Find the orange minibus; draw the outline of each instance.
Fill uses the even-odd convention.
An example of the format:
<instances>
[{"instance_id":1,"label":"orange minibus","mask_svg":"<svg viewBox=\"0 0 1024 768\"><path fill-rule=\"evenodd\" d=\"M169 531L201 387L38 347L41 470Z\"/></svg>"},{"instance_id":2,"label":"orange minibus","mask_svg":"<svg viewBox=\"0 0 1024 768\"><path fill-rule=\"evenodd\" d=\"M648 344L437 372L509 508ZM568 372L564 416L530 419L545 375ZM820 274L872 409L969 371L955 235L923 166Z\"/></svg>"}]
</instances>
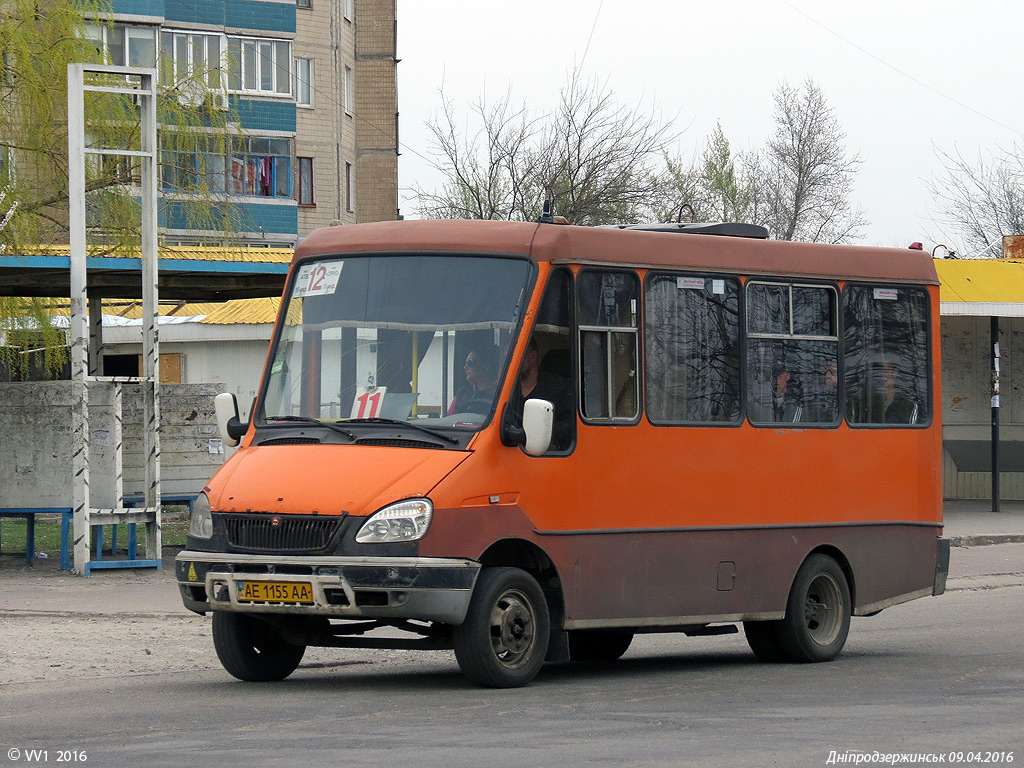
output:
<instances>
[{"instance_id":1,"label":"orange minibus","mask_svg":"<svg viewBox=\"0 0 1024 768\"><path fill-rule=\"evenodd\" d=\"M852 616L869 616L896 604L944 591L950 551L942 530L938 282L931 258L921 251L769 241L763 228L736 223L584 227L541 222L407 221L332 227L313 232L296 249L257 400L245 424L230 393L216 399L224 439L239 446L199 496L176 573L185 607L211 613L215 651L228 672L243 680L282 680L298 666L306 647L453 649L463 674L484 687L516 687L529 683L545 661L615 661L638 633L726 634L743 629L752 652L764 661L825 662L841 653Z\"/></svg>"}]
</instances>

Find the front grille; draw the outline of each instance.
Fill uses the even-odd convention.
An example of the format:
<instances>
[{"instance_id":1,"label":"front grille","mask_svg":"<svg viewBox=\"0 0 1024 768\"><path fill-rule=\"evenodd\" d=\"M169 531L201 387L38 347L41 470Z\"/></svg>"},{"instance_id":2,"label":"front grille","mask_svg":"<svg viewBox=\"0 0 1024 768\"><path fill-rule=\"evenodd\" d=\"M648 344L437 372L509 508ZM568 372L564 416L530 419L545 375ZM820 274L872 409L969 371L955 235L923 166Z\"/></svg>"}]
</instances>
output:
<instances>
[{"instance_id":1,"label":"front grille","mask_svg":"<svg viewBox=\"0 0 1024 768\"><path fill-rule=\"evenodd\" d=\"M233 549L264 552L289 553L309 553L326 551L346 518L339 516L323 516L223 513L217 515L223 522L229 545Z\"/></svg>"}]
</instances>

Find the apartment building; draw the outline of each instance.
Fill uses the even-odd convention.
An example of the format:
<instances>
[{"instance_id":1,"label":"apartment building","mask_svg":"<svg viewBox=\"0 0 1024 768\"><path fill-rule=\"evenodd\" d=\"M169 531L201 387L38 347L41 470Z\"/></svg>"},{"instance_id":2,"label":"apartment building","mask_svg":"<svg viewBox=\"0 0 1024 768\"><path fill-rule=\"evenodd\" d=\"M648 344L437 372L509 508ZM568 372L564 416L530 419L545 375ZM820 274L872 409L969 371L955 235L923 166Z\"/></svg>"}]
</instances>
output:
<instances>
[{"instance_id":1,"label":"apartment building","mask_svg":"<svg viewBox=\"0 0 1024 768\"><path fill-rule=\"evenodd\" d=\"M237 116L240 131L227 142L212 143L200 158L164 155L163 191L171 203L163 207L160 224L167 244L219 243L222 233L195 229L188 215L188 197L178 175L202 173L210 190L230 201L238 219L231 238L249 245L289 247L317 227L397 218L397 108L395 38L395 0L113 0L114 27L98 25L91 30L111 64L172 67L174 72L204 71L215 104Z\"/></svg>"}]
</instances>

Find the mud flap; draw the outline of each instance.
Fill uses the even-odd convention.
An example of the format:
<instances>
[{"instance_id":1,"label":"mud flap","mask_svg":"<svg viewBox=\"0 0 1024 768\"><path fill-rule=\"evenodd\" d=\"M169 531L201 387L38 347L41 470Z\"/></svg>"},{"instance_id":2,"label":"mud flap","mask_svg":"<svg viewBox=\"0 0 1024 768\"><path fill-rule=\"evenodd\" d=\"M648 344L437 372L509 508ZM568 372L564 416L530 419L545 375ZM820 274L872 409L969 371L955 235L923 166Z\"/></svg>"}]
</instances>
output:
<instances>
[{"instance_id":1,"label":"mud flap","mask_svg":"<svg viewBox=\"0 0 1024 768\"><path fill-rule=\"evenodd\" d=\"M937 545L936 568L933 589L933 596L944 594L949 570L950 556L950 540L945 538L937 538Z\"/></svg>"}]
</instances>

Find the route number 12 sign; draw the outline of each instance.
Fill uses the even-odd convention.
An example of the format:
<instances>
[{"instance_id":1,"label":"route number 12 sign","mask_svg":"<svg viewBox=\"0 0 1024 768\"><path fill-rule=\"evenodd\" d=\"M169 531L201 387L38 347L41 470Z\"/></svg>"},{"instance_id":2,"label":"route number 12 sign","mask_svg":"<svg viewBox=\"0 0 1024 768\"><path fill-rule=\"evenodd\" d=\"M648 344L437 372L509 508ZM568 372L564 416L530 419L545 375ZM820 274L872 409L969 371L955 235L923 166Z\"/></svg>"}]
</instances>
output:
<instances>
[{"instance_id":1,"label":"route number 12 sign","mask_svg":"<svg viewBox=\"0 0 1024 768\"><path fill-rule=\"evenodd\" d=\"M303 265L300 269L295 282L295 286L292 296L296 298L331 295L335 292L340 278L343 262L337 261L333 262L319 262Z\"/></svg>"}]
</instances>

